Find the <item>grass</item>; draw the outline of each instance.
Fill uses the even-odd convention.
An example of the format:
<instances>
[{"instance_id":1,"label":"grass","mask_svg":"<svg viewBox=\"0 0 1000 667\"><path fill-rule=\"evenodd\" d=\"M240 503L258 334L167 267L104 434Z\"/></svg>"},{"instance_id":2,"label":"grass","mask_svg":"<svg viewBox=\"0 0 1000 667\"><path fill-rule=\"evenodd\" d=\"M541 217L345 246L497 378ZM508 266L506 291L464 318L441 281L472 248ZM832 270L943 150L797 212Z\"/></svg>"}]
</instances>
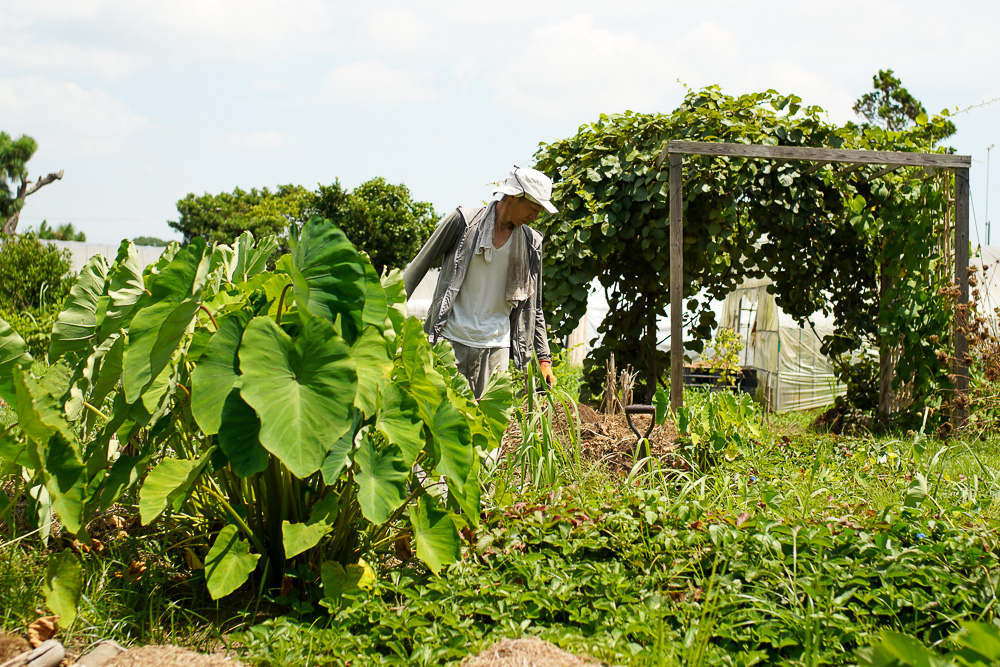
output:
<instances>
[{"instance_id":1,"label":"grass","mask_svg":"<svg viewBox=\"0 0 1000 667\"><path fill-rule=\"evenodd\" d=\"M540 474L498 476L504 491L484 500L488 508L461 561L436 578L415 561L383 564L376 587L323 602L331 607L293 613L247 591L242 599L219 604L207 599L201 575L185 562L184 534L126 532L107 536L105 550L86 559L86 587L79 617L60 637L77 647L105 637L127 644L177 643L203 649L227 644L251 665L455 664L500 638L534 635L572 651L624 665L852 664L855 650L878 641L886 629L904 633L942 651L963 621L993 621L997 607L1000 449L995 438L944 442L918 436L842 437L808 430L808 416L773 416L758 440L747 441L741 455L700 471L644 469L622 477L578 458L572 441L553 453L554 437L545 431L522 457ZM40 587L47 550L31 538L0 543L0 606L4 629L17 631L45 611Z\"/></svg>"}]
</instances>

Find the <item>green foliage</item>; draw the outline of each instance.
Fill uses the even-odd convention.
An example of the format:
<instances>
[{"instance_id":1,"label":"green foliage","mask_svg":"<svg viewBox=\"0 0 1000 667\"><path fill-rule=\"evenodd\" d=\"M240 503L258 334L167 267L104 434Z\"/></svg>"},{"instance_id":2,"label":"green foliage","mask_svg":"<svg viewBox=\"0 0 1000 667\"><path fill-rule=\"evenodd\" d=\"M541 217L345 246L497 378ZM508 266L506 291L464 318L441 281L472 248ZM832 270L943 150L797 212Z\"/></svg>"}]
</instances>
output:
<instances>
[{"instance_id":1,"label":"green foliage","mask_svg":"<svg viewBox=\"0 0 1000 667\"><path fill-rule=\"evenodd\" d=\"M760 409L748 394L735 394L729 390L725 389L720 391L703 391L689 390L685 392L685 405L677 410L674 420L679 434L676 445L696 470L706 470L723 456L730 461L747 452L761 434L757 425L760 421ZM669 398L666 392L660 390L654 397L659 422L663 423L668 412Z\"/></svg>"},{"instance_id":2,"label":"green foliage","mask_svg":"<svg viewBox=\"0 0 1000 667\"><path fill-rule=\"evenodd\" d=\"M10 325L26 343L29 352L34 358L42 359L46 357L49 348L52 329L56 319L62 308L62 299L48 302L37 308L16 308L12 309L0 308L0 319L7 321Z\"/></svg>"},{"instance_id":3,"label":"green foliage","mask_svg":"<svg viewBox=\"0 0 1000 667\"><path fill-rule=\"evenodd\" d=\"M319 187L312 202L312 208L319 215L336 223L356 247L367 252L378 276L386 269L403 268L417 252L433 231L438 216L430 203L413 201L409 189L404 185L392 185L380 176L365 182L348 193L336 180L332 185Z\"/></svg>"},{"instance_id":4,"label":"green foliage","mask_svg":"<svg viewBox=\"0 0 1000 667\"><path fill-rule=\"evenodd\" d=\"M685 159L684 256L686 323L691 324L697 350L714 327L714 313L692 298L704 288L709 299L721 299L744 279L770 275L778 305L801 322L816 311L834 316L838 328L822 349L846 370L862 346L878 347L882 333L902 350L897 383L914 382L915 412L948 384L946 365L938 360L931 334L950 330L951 304L941 291L948 279L942 251L933 243L942 233L946 196L939 180L910 179L907 173L870 179L862 172L805 169L801 164L694 156ZM568 335L584 313L589 286L596 277L608 296L609 314L601 325L605 343L591 354L586 367L591 392L597 392L610 353L640 368L648 401L668 366L664 354L656 351L656 317L666 317L670 294L663 281L668 272L668 170L656 162L667 139L839 148L926 151L931 147L919 131L890 132L878 127L836 127L825 122L820 107L802 106L800 98L771 91L731 97L712 87L689 93L680 107L669 115L625 112L582 127L576 136L540 147L536 167L553 176L560 215L543 217L538 224L547 237L546 298L556 332ZM879 298L879 272L893 279L886 293Z\"/></svg>"},{"instance_id":5,"label":"green foliage","mask_svg":"<svg viewBox=\"0 0 1000 667\"><path fill-rule=\"evenodd\" d=\"M92 521L114 504L136 499L144 525L162 518L182 521L201 547L195 558L205 563L208 591L214 599L234 593L255 573L279 584L287 568L316 569L328 561L346 566L387 553L400 535L412 537L417 555L436 573L458 557L459 530L479 522L478 455L497 448L510 397L509 378L501 377L478 405L453 363L433 352L418 321L401 314L405 298L398 271L378 280L370 264L332 223L313 217L292 240L293 252L281 258L272 273L263 268L277 241L243 234L234 246L209 246L199 237L187 246L169 248L157 263L140 273L135 246L125 240L112 266L97 256L85 266L54 326L48 368L39 376L31 371L23 340L0 321L0 395L15 408L18 429L4 434L0 456L20 470L12 492L37 498L36 527L55 512L66 532L87 543ZM446 499L427 491L442 476L451 491Z\"/></svg>"},{"instance_id":6,"label":"green foliage","mask_svg":"<svg viewBox=\"0 0 1000 667\"><path fill-rule=\"evenodd\" d=\"M148 236L140 236L132 239L133 243L138 246L164 247L168 246L171 242L156 237Z\"/></svg>"},{"instance_id":7,"label":"green foliage","mask_svg":"<svg viewBox=\"0 0 1000 667\"><path fill-rule=\"evenodd\" d=\"M86 234L82 231L77 231L72 223L65 223L56 228L49 227L47 221L43 220L37 232L38 238L48 240L77 241L82 242L86 242Z\"/></svg>"},{"instance_id":8,"label":"green foliage","mask_svg":"<svg viewBox=\"0 0 1000 667\"><path fill-rule=\"evenodd\" d=\"M745 342L739 333L728 327L721 327L717 332L702 358L706 368L713 373L719 373L719 384L732 387L741 369L739 354L745 346Z\"/></svg>"},{"instance_id":9,"label":"green foliage","mask_svg":"<svg viewBox=\"0 0 1000 667\"><path fill-rule=\"evenodd\" d=\"M71 257L69 251L41 241L35 233L28 232L21 234L0 237L0 310L34 309L63 300L72 282L69 276Z\"/></svg>"},{"instance_id":10,"label":"green foliage","mask_svg":"<svg viewBox=\"0 0 1000 667\"><path fill-rule=\"evenodd\" d=\"M857 653L860 665L867 667L984 667L1000 663L1000 630L996 625L987 623L964 623L961 630L951 637L949 643L956 645L956 649L943 655L936 651L926 647L920 642L904 634L895 632L884 632L880 641L870 647L859 649Z\"/></svg>"},{"instance_id":11,"label":"green foliage","mask_svg":"<svg viewBox=\"0 0 1000 667\"><path fill-rule=\"evenodd\" d=\"M879 125L890 131L901 131L912 125L919 125L925 128L927 138L934 144L955 134L957 129L952 121L943 119L938 123L928 125L926 109L921 102L911 95L891 69L879 71L873 78L873 91L862 95L855 103L853 109L855 113L865 118L869 123Z\"/></svg>"},{"instance_id":12,"label":"green foliage","mask_svg":"<svg viewBox=\"0 0 1000 667\"><path fill-rule=\"evenodd\" d=\"M37 143L30 137L23 135L17 140L5 132L0 132L0 222L5 221L20 210L24 203L24 198L17 198L16 187L12 189L13 182L25 180L28 176L27 163L37 149Z\"/></svg>"},{"instance_id":13,"label":"green foliage","mask_svg":"<svg viewBox=\"0 0 1000 667\"><path fill-rule=\"evenodd\" d=\"M273 192L267 188L245 191L239 188L230 193L196 195L192 193L177 202L179 220L167 222L169 226L183 234L183 243L188 243L200 236L210 245L216 243L232 244L243 232L248 231L257 239L272 235L287 240L289 225L302 225L309 217L310 192L301 186L281 185ZM283 252L287 252L287 246L282 245Z\"/></svg>"}]
</instances>

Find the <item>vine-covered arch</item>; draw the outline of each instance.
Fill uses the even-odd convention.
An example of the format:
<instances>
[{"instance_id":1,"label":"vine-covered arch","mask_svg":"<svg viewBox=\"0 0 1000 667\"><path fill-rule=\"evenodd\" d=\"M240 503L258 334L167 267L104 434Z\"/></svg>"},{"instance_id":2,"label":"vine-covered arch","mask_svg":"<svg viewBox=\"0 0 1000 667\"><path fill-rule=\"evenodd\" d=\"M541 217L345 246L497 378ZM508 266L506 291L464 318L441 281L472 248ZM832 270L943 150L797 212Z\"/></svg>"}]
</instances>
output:
<instances>
[{"instance_id":1,"label":"vine-covered arch","mask_svg":"<svg viewBox=\"0 0 1000 667\"><path fill-rule=\"evenodd\" d=\"M672 140L666 143L656 163L658 169L666 162L669 166L669 235L671 354L670 395L671 407L675 410L683 405L683 332L682 327L683 281L683 155L695 155L781 161L807 161L817 163L806 171L815 171L829 164L847 164L850 171L864 165L875 165L883 167L868 178L872 179L906 167L953 170L955 174L954 280L958 287L958 305L963 306L968 303L969 219L969 170L972 157L952 154L860 150L684 141ZM968 394L967 339L960 330L955 329L955 391L960 397ZM957 401L953 419L960 422L964 417L964 401ZM888 361L882 358L881 362L884 373ZM886 384L882 383L881 391L886 392Z\"/></svg>"}]
</instances>

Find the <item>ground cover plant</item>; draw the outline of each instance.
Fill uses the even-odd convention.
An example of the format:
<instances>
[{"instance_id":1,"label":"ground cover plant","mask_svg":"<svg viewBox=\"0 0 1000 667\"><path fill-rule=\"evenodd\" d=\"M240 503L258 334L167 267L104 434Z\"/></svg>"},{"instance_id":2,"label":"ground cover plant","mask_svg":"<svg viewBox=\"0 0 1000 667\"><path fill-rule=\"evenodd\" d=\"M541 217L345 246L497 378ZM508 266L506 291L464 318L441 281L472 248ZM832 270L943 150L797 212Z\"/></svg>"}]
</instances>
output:
<instances>
[{"instance_id":1,"label":"ground cover plant","mask_svg":"<svg viewBox=\"0 0 1000 667\"><path fill-rule=\"evenodd\" d=\"M938 440L918 434L902 437L841 436L810 431L803 418L773 416L754 439L750 431L736 454L716 456L710 465L686 471L647 464L625 474L612 472L598 461L579 460L570 440L549 459L555 480L509 475L500 493L503 470L483 471L484 510L477 529L468 532L463 557L435 574L404 550L375 563L372 585L325 596L316 605L300 590L282 599L248 590L235 604L213 603L179 551L165 546L183 533L164 534L142 553L146 570L137 574L133 557L146 542L136 525L109 539L106 556L84 560L87 573L79 620L67 632L78 641L109 635L126 642L181 638L201 647L227 645L246 663L264 665L363 664L455 664L501 638L535 636L614 664L923 664L891 661L901 645L932 653L943 664L953 664L970 630L994 621L1000 580L1000 506L996 501L1000 463L995 440ZM45 599L38 588L14 582L38 580L46 565L42 547L26 540L2 545L6 627L29 621ZM713 404L712 394L690 394L692 414ZM120 603L129 599L136 608L126 611ZM558 403L552 393L538 401Z\"/></svg>"}]
</instances>

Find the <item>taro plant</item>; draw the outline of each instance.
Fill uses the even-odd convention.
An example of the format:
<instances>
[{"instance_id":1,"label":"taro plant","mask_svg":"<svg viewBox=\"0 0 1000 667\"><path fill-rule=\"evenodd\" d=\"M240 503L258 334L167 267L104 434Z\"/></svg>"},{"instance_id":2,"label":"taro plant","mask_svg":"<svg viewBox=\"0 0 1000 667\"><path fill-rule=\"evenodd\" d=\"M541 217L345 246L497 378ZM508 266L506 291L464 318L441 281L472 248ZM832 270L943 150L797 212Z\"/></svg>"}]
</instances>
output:
<instances>
[{"instance_id":1,"label":"taro plant","mask_svg":"<svg viewBox=\"0 0 1000 667\"><path fill-rule=\"evenodd\" d=\"M501 377L477 403L447 350L430 346L417 320L405 318L405 295L398 271L381 278L334 224L315 217L291 238L291 250L268 272L265 265L277 243L272 236L257 242L245 232L232 247L195 240L182 248L172 244L157 263L140 272L135 247L126 240L113 264L94 256L84 268L54 326L46 371L36 378L22 340L0 320L0 397L15 407L18 422L0 438L0 456L8 467L17 465L38 526L45 531L54 513L65 531L86 544L90 522L115 504L137 498L142 523L182 516L203 536L205 576L212 598L226 597L256 573L274 585L287 570L317 572L329 597L355 584L368 569L362 559L391 551L399 539L412 540L412 552L436 573L459 556L461 528L476 527L480 512L479 459L499 444L512 398L510 382ZM70 621L80 589L78 556L68 551L57 554L48 580L50 606ZM438 479L447 485L447 493L427 493Z\"/></svg>"},{"instance_id":2,"label":"taro plant","mask_svg":"<svg viewBox=\"0 0 1000 667\"><path fill-rule=\"evenodd\" d=\"M704 392L692 391L685 392L687 404L677 410L673 417L678 431L681 435L676 439L682 451L695 468L703 470L718 461L721 456L731 460L746 452L754 440L760 436L758 425L760 420L759 409L748 394L736 394L728 390ZM669 410L669 394L660 388L654 396L658 424L663 423L671 414Z\"/></svg>"}]
</instances>

